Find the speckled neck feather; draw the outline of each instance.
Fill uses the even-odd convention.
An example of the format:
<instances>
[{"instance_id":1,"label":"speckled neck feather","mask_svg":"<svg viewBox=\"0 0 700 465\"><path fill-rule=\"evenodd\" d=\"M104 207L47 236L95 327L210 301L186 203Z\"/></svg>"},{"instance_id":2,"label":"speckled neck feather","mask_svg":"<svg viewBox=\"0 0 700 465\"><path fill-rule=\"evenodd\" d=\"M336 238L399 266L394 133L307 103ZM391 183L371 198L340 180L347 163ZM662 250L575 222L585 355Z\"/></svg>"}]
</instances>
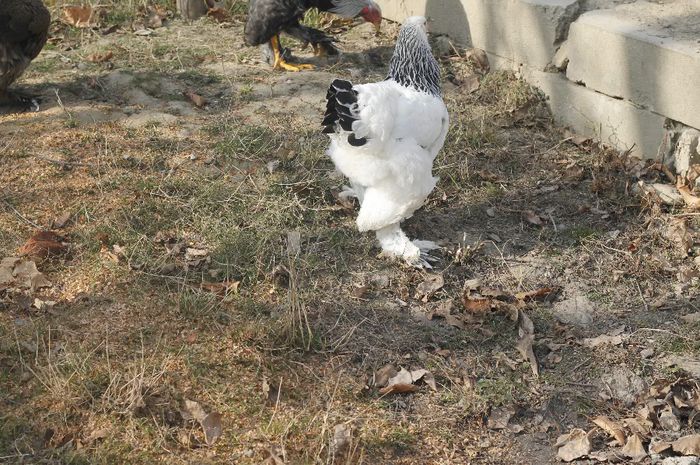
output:
<instances>
[{"instance_id":1,"label":"speckled neck feather","mask_svg":"<svg viewBox=\"0 0 700 465\"><path fill-rule=\"evenodd\" d=\"M404 86L408 87L437 96L441 96L440 81L440 70L439 65L432 53L424 27L418 23L407 23L401 29L394 52L390 62L390 68L387 78L395 81Z\"/></svg>"}]
</instances>

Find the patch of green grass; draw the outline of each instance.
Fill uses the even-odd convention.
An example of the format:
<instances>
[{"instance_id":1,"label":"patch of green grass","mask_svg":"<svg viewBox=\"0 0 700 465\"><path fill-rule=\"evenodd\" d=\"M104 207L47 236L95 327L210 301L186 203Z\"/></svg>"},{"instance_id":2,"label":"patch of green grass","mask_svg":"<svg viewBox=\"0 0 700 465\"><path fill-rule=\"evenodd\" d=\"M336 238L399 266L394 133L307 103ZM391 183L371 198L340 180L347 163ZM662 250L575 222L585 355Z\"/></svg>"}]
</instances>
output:
<instances>
[{"instance_id":1,"label":"patch of green grass","mask_svg":"<svg viewBox=\"0 0 700 465\"><path fill-rule=\"evenodd\" d=\"M407 428L402 426L394 426L383 434L375 433L366 437L364 442L368 450L374 450L393 449L394 453L403 454L410 452L418 443L418 437L411 431Z\"/></svg>"},{"instance_id":2,"label":"patch of green grass","mask_svg":"<svg viewBox=\"0 0 700 465\"><path fill-rule=\"evenodd\" d=\"M571 228L567 231L568 235L573 239L579 242L579 243L584 241L587 239L593 239L597 238L600 233L598 230L584 225L578 225Z\"/></svg>"}]
</instances>

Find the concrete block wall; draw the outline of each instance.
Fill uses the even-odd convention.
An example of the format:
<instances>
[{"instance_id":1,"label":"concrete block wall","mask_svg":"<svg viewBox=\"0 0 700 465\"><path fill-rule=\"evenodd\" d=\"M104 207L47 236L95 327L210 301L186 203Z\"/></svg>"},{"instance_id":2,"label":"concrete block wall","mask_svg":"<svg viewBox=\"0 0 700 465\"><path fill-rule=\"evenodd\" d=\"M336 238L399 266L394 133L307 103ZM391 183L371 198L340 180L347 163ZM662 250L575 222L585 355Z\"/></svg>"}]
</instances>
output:
<instances>
[{"instance_id":1,"label":"concrete block wall","mask_svg":"<svg viewBox=\"0 0 700 465\"><path fill-rule=\"evenodd\" d=\"M379 0L385 16L398 21L412 15L423 15L429 17L431 32L449 35L455 42L485 50L491 59L492 67L512 69L545 93L556 121L578 133L597 138L621 150L629 150L642 158L672 157L686 157L676 163L681 166L700 162L697 141L690 143L692 150L686 150L689 138L697 137L700 126L700 3L696 0L666 0L663 4L641 0ZM683 146L663 149L669 142Z\"/></svg>"}]
</instances>

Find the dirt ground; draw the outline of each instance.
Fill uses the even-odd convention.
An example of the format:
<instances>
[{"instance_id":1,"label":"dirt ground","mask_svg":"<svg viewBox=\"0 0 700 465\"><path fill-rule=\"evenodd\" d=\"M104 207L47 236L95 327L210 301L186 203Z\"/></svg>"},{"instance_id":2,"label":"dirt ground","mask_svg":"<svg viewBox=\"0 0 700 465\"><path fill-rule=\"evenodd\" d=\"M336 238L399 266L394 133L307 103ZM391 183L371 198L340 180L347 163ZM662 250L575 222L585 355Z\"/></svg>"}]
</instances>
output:
<instances>
[{"instance_id":1,"label":"dirt ground","mask_svg":"<svg viewBox=\"0 0 700 465\"><path fill-rule=\"evenodd\" d=\"M328 139L319 132L327 86L335 76L365 83L384 78L398 27L388 23L377 37L370 25L330 24L344 53L338 58L318 59L288 39L294 54L318 64L317 70L300 73L273 72L242 40L242 17L236 9L232 21L220 24L209 18L190 24L169 18L162 27L134 32L129 20L112 15L96 28L74 28L55 22L51 41L18 85L43 97L41 112L0 117L0 258L23 256L3 263L11 277L0 279L0 462L15 464L331 464L560 464L558 437L580 427L591 445L576 463L629 462L631 454L592 421L603 415L641 442L646 455L656 441L673 441L698 429L700 394L698 216L679 207L669 207L635 192L637 180L668 182L660 172L554 126L541 96L510 73L491 72L461 49L443 58L444 96L452 118L451 132L434 168L441 180L424 208L404 224L409 236L437 241L443 248L433 271L417 270L380 258L373 238L354 229L355 207L336 198L344 183L324 153ZM401 368L415 371L398 394L382 387ZM61 238L40 242L37 229L51 230ZM535 324L530 358L527 317ZM36 263L23 280L17 266ZM640 464L660 458L639 455Z\"/></svg>"}]
</instances>

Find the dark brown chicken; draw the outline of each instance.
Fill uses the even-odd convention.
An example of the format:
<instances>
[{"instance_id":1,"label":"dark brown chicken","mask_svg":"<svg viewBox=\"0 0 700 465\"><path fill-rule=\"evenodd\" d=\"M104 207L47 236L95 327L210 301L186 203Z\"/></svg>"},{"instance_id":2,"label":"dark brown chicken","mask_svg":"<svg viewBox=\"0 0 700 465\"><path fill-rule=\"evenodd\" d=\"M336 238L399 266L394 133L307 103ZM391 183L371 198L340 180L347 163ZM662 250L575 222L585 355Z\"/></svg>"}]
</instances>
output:
<instances>
[{"instance_id":1,"label":"dark brown chicken","mask_svg":"<svg viewBox=\"0 0 700 465\"><path fill-rule=\"evenodd\" d=\"M29 96L8 92L8 88L16 79L20 77L29 64L41 51L47 40L50 21L50 13L41 0L0 0L0 114L38 110L38 104L37 100Z\"/></svg>"},{"instance_id":2,"label":"dark brown chicken","mask_svg":"<svg viewBox=\"0 0 700 465\"><path fill-rule=\"evenodd\" d=\"M332 39L320 31L300 24L302 18L307 10L315 8L323 12L330 12L345 18L354 18L360 16L366 21L373 23L378 30L382 20L381 8L374 0L249 0L248 19L244 31L246 44L250 46L263 45L270 47L274 59L273 68L294 71L313 68L311 64L292 64L286 62L279 38L279 33L284 32L300 40L304 43L310 43L317 55L332 54L339 53L332 43Z\"/></svg>"}]
</instances>

